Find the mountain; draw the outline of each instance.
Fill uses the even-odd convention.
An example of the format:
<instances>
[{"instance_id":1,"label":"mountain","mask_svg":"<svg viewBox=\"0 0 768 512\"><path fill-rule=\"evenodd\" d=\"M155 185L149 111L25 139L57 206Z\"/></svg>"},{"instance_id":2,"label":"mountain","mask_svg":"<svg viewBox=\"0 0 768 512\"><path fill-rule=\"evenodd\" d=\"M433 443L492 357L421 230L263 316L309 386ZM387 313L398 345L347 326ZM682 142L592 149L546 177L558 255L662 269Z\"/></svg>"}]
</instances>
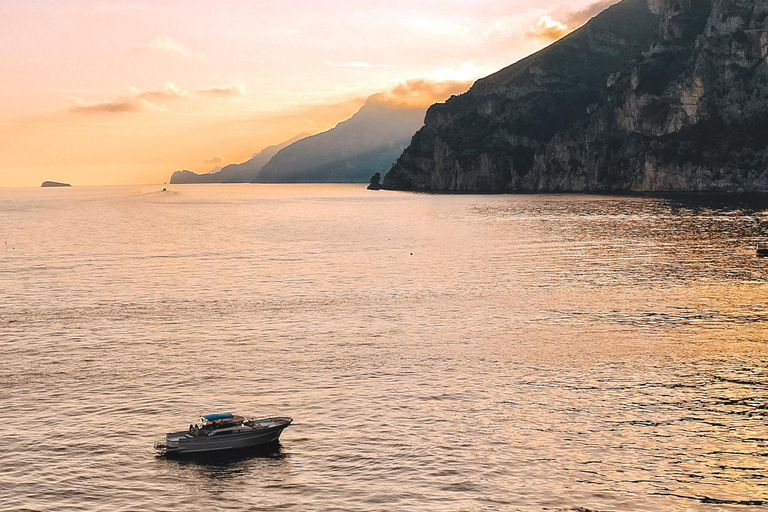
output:
<instances>
[{"instance_id":1,"label":"mountain","mask_svg":"<svg viewBox=\"0 0 768 512\"><path fill-rule=\"evenodd\" d=\"M260 183L303 182L316 182L368 183L373 174L386 172L396 160L424 120L425 108L418 108L394 105L376 95L371 97L355 115L328 131L299 140L277 153L263 168L256 181Z\"/></svg>"},{"instance_id":2,"label":"mountain","mask_svg":"<svg viewBox=\"0 0 768 512\"><path fill-rule=\"evenodd\" d=\"M623 0L592 19L585 26L532 56L477 82L468 92L429 109L424 123L382 183L386 189L459 192L630 191L768 191L768 0Z\"/></svg>"},{"instance_id":3,"label":"mountain","mask_svg":"<svg viewBox=\"0 0 768 512\"><path fill-rule=\"evenodd\" d=\"M228 165L222 168L216 168L212 172L205 174L198 174L188 170L177 171L173 173L170 183L175 184L223 183L248 183L253 182L266 163L282 149L299 140L307 136L307 134L301 134L293 138L280 144L268 147L259 152L254 154L251 159L243 163Z\"/></svg>"}]
</instances>

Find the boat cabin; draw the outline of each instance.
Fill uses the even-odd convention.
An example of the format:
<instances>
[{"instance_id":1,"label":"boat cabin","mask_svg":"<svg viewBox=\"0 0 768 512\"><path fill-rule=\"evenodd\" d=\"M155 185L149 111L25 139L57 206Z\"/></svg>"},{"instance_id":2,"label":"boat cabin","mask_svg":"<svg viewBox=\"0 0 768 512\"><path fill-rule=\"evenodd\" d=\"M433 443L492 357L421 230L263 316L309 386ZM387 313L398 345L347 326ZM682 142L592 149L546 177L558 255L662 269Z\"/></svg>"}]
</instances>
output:
<instances>
[{"instance_id":1,"label":"boat cabin","mask_svg":"<svg viewBox=\"0 0 768 512\"><path fill-rule=\"evenodd\" d=\"M190 425L188 435L192 437L220 435L251 431L253 427L245 425L246 417L236 415L229 413L215 414L201 416L201 424L195 425Z\"/></svg>"}]
</instances>

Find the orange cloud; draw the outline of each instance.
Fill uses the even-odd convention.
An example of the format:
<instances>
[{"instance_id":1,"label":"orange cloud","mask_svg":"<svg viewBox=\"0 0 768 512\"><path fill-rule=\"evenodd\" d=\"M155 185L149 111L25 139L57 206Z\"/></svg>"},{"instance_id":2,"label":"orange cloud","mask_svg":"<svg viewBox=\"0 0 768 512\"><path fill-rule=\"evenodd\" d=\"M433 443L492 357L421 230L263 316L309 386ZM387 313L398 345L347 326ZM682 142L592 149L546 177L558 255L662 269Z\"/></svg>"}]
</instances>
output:
<instances>
[{"instance_id":1,"label":"orange cloud","mask_svg":"<svg viewBox=\"0 0 768 512\"><path fill-rule=\"evenodd\" d=\"M145 101L138 98L128 97L109 101L102 102L94 104L75 106L70 108L70 112L81 114L104 113L120 113L137 112L151 109L151 103Z\"/></svg>"},{"instance_id":2,"label":"orange cloud","mask_svg":"<svg viewBox=\"0 0 768 512\"><path fill-rule=\"evenodd\" d=\"M208 88L201 88L196 91L198 94L223 97L229 97L246 96L246 90L244 84L240 81L236 81L228 85L207 87Z\"/></svg>"},{"instance_id":3,"label":"orange cloud","mask_svg":"<svg viewBox=\"0 0 768 512\"><path fill-rule=\"evenodd\" d=\"M188 97L190 95L188 91L178 88L172 82L167 82L161 90L143 92L135 88L131 88L134 96L152 103L156 104Z\"/></svg>"},{"instance_id":4,"label":"orange cloud","mask_svg":"<svg viewBox=\"0 0 768 512\"><path fill-rule=\"evenodd\" d=\"M474 81L436 81L425 79L410 79L387 92L376 94L370 97L369 101L377 101L392 106L397 106L411 108L425 108L435 103L442 102L448 99L451 95L460 94L468 90Z\"/></svg>"},{"instance_id":5,"label":"orange cloud","mask_svg":"<svg viewBox=\"0 0 768 512\"><path fill-rule=\"evenodd\" d=\"M556 41L569 33L572 29L567 25L558 21L553 20L550 16L546 15L541 17L536 25L530 29L526 35L530 38L543 39L550 41Z\"/></svg>"},{"instance_id":6,"label":"orange cloud","mask_svg":"<svg viewBox=\"0 0 768 512\"><path fill-rule=\"evenodd\" d=\"M549 15L542 16L539 20L537 24L526 33L526 37L536 39L543 39L549 41L554 41L558 40L584 24L592 18L609 7L617 3L620 0L600 0L582 10L567 14L562 22L554 19Z\"/></svg>"},{"instance_id":7,"label":"orange cloud","mask_svg":"<svg viewBox=\"0 0 768 512\"><path fill-rule=\"evenodd\" d=\"M78 105L70 108L70 112L81 114L110 113L127 113L161 109L164 105L175 101L192 97L192 93L176 86L168 81L162 89L151 91L141 91L135 88L130 88L131 93L126 96L122 96L112 100L92 104ZM226 97L237 97L246 95L245 85L241 82L237 81L227 85L206 87L197 89L194 93L201 96Z\"/></svg>"},{"instance_id":8,"label":"orange cloud","mask_svg":"<svg viewBox=\"0 0 768 512\"><path fill-rule=\"evenodd\" d=\"M172 83L168 81L162 89L154 91L141 91L135 88L131 88L131 95L120 97L114 100L107 101L86 105L80 105L70 108L70 112L83 114L104 113L119 113L136 112L157 109L164 103L184 98L189 96L188 92L177 87Z\"/></svg>"}]
</instances>

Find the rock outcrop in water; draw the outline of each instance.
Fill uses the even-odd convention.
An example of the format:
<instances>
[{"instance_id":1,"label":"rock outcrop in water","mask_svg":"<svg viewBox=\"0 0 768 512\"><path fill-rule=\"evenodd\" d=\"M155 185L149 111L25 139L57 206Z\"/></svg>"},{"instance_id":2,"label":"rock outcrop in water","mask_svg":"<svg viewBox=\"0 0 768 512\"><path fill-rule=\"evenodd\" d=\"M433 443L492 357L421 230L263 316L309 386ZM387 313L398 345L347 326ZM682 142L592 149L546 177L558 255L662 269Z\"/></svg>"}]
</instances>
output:
<instances>
[{"instance_id":1,"label":"rock outcrop in water","mask_svg":"<svg viewBox=\"0 0 768 512\"><path fill-rule=\"evenodd\" d=\"M366 188L369 190L381 190L382 187L381 182L381 173L377 172L371 177L369 186Z\"/></svg>"},{"instance_id":2,"label":"rock outcrop in water","mask_svg":"<svg viewBox=\"0 0 768 512\"><path fill-rule=\"evenodd\" d=\"M478 82L466 93L429 108L424 125L385 178L384 189L463 192L564 191L768 191L768 0L623 0L591 20L588 24L540 52Z\"/></svg>"},{"instance_id":3,"label":"rock outcrop in water","mask_svg":"<svg viewBox=\"0 0 768 512\"><path fill-rule=\"evenodd\" d=\"M68 183L53 181L44 181L41 185L42 188L66 187L70 187L72 186Z\"/></svg>"}]
</instances>

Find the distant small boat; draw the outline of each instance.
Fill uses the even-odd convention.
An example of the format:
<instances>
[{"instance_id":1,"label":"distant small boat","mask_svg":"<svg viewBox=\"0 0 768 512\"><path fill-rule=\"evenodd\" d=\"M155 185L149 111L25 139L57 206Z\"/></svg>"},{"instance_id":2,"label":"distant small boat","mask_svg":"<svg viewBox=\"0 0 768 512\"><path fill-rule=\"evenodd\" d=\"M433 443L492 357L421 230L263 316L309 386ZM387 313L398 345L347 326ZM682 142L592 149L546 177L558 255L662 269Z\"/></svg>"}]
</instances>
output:
<instances>
[{"instance_id":1,"label":"distant small boat","mask_svg":"<svg viewBox=\"0 0 768 512\"><path fill-rule=\"evenodd\" d=\"M155 448L169 456L176 455L244 449L252 448L276 442L284 429L293 423L291 417L279 417L259 419L250 419L229 413L205 415L201 417L202 424L190 425L188 430L184 431L168 433L164 443L155 443Z\"/></svg>"},{"instance_id":2,"label":"distant small boat","mask_svg":"<svg viewBox=\"0 0 768 512\"><path fill-rule=\"evenodd\" d=\"M757 248L757 256L764 257L768 257L768 243L758 243Z\"/></svg>"}]
</instances>

